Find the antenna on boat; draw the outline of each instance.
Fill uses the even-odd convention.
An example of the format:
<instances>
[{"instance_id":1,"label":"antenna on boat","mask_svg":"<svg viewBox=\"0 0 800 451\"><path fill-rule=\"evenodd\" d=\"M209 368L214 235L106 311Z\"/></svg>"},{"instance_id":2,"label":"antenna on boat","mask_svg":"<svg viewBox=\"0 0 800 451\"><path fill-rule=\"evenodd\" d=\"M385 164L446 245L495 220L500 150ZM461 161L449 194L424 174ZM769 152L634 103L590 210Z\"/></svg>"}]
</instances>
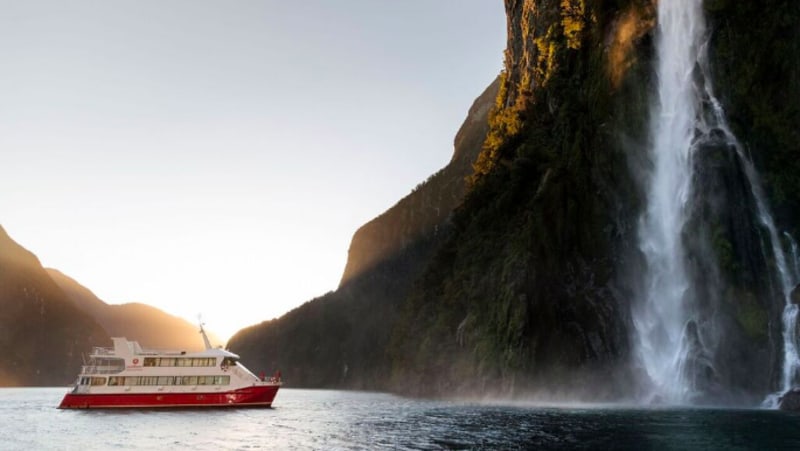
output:
<instances>
[{"instance_id":1,"label":"antenna on boat","mask_svg":"<svg viewBox=\"0 0 800 451\"><path fill-rule=\"evenodd\" d=\"M198 319L200 330L199 332L202 336L206 350L208 350L212 349L212 347L208 338L203 328L204 324L202 321L201 315L198 315Z\"/></svg>"}]
</instances>

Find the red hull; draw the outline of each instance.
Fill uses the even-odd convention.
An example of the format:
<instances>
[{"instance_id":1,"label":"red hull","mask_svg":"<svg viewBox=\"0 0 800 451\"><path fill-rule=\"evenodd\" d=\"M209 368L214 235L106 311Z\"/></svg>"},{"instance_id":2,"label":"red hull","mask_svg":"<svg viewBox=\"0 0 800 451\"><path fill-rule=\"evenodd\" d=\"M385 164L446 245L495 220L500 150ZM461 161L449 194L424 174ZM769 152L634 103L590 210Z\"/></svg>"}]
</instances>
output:
<instances>
[{"instance_id":1,"label":"red hull","mask_svg":"<svg viewBox=\"0 0 800 451\"><path fill-rule=\"evenodd\" d=\"M104 394L66 394L58 408L64 409L69 408L77 409L98 408L164 408L187 407L244 407L249 406L270 407L278 391L279 385L264 385L260 386L253 386L221 393L196 392L192 393L126 393Z\"/></svg>"}]
</instances>

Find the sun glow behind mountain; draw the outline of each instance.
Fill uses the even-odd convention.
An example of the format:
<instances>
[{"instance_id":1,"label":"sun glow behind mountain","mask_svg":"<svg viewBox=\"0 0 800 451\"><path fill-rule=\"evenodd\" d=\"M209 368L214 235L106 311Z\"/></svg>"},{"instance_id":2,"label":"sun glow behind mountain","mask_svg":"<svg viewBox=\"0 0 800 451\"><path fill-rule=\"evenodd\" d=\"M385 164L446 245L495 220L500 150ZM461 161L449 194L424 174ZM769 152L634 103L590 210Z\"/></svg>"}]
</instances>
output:
<instances>
[{"instance_id":1,"label":"sun glow behind mountain","mask_svg":"<svg viewBox=\"0 0 800 451\"><path fill-rule=\"evenodd\" d=\"M0 20L0 53L5 65L0 81L0 222L18 242L38 255L44 265L59 269L84 284L106 302L145 302L192 321L201 313L209 327L225 339L241 327L278 316L307 300L336 288L345 263L350 238L359 226L386 209L450 160L453 137L472 101L501 69L506 25L502 3L470 0L392 2L262 1L237 2L187 1L59 2L54 0L8 3Z\"/></svg>"}]
</instances>

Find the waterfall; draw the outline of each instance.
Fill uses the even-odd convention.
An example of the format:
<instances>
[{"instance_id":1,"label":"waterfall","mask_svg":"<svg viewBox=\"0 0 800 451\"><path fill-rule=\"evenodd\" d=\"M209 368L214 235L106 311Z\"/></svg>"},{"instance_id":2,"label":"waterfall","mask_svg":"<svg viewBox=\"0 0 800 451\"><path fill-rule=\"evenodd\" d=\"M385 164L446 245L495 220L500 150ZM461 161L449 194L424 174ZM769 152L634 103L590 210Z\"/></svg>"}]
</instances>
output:
<instances>
[{"instance_id":1,"label":"waterfall","mask_svg":"<svg viewBox=\"0 0 800 451\"><path fill-rule=\"evenodd\" d=\"M784 232L789 242L792 259L790 267L765 195L760 178L752 162L745 152L743 147L731 130L720 103L714 95L712 86L709 81L705 87L705 96L711 105L712 119L715 127L722 131L726 141L736 149L737 155L741 162L756 205L757 220L766 231L774 262L774 278L780 282L780 292L775 294L781 297L784 303L782 318L783 355L781 385L780 392L768 396L763 405L775 408L779 396L793 387L798 381L800 374L800 346L797 335L797 324L800 308L791 302L791 292L800 279L797 263L797 244L789 234ZM706 59L701 66L707 81L711 79Z\"/></svg>"},{"instance_id":2,"label":"waterfall","mask_svg":"<svg viewBox=\"0 0 800 451\"><path fill-rule=\"evenodd\" d=\"M702 52L706 31L700 0L659 1L658 10L657 55L658 101L651 107L652 169L646 189L647 206L638 226L639 246L646 260L642 298L633 312L640 358L660 397L670 402L682 402L688 394L686 380L680 375L690 344L701 345L698 335L693 332L691 343L684 339L691 317L689 281L685 251L682 241L682 232L689 216L689 199L693 174L692 159L695 129L701 107L700 100L701 96L694 81L695 69Z\"/></svg>"},{"instance_id":3,"label":"waterfall","mask_svg":"<svg viewBox=\"0 0 800 451\"><path fill-rule=\"evenodd\" d=\"M791 292L797 281L790 270L774 221L768 208L758 175L749 159L745 158L740 145L736 143L738 153L745 163L745 169L757 206L758 218L763 227L767 230L773 254L776 275L780 283L780 293L785 303L782 318L783 354L783 363L780 394L786 392L797 382L798 370L800 370L800 358L798 354L798 344L796 334L798 315L798 306L791 303ZM770 397L767 403L772 404Z\"/></svg>"},{"instance_id":4,"label":"waterfall","mask_svg":"<svg viewBox=\"0 0 800 451\"><path fill-rule=\"evenodd\" d=\"M685 227L692 216L692 195L702 196L706 193L693 193L694 166L693 156L703 144L714 142L733 147L740 162L755 205L755 217L763 232L765 260L771 258L772 280L779 282L772 297L785 303L782 319L783 349L781 394L797 383L800 370L797 336L798 306L791 303L791 291L800 277L796 243L789 237L792 255L790 266L767 202L758 174L744 149L730 129L722 106L714 95L707 55L708 35L702 8L702 0L672 0L658 2L657 57L656 73L658 81L657 101L651 106L651 129L650 168L645 189L646 207L640 219L638 231L639 247L645 259L640 297L632 312L638 356L653 385L654 397L669 403L691 402L710 386L702 377L715 378L713 360L715 343L707 343L702 332L712 321L702 316L689 268L688 253L684 237ZM774 405L778 395L773 395L764 403ZM721 292L721 286L710 288Z\"/></svg>"}]
</instances>

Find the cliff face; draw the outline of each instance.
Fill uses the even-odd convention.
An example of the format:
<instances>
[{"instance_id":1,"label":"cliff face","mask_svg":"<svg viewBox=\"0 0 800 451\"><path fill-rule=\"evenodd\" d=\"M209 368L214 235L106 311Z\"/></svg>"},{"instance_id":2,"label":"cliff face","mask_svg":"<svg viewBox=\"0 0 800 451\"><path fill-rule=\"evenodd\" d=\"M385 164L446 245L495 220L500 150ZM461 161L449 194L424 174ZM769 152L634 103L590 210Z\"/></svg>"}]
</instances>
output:
<instances>
[{"instance_id":1,"label":"cliff face","mask_svg":"<svg viewBox=\"0 0 800 451\"><path fill-rule=\"evenodd\" d=\"M629 290L618 270L635 251L635 216L640 194L628 168L628 153L642 146L646 135L647 91L651 83L653 8L648 1L613 2L563 1L510 1L505 2L508 15L508 41L505 70L496 107L491 116L489 137L475 167L474 187L454 217L455 229L408 302L393 341L394 379L397 389L426 395L442 393L568 393L575 398L620 398L636 390L631 361Z\"/></svg>"},{"instance_id":2,"label":"cliff face","mask_svg":"<svg viewBox=\"0 0 800 451\"><path fill-rule=\"evenodd\" d=\"M375 389L388 387L390 364L386 351L399 306L403 302L440 242L445 237L452 211L462 200L466 187L466 178L472 171L472 164L480 151L488 129L487 116L497 94L499 82L495 81L477 98L456 137L454 157L446 167L415 188L412 192L393 207L358 230L352 240L347 264L340 286L336 291L311 301L280 318L242 330L231 339L228 346L252 366L270 371L275 368L281 369L288 384L292 386L323 387L341 387Z\"/></svg>"},{"instance_id":3,"label":"cliff face","mask_svg":"<svg viewBox=\"0 0 800 451\"><path fill-rule=\"evenodd\" d=\"M88 354L92 347L110 342L106 333L91 317L74 306L65 293L53 282L34 255L17 244L0 227L0 351L4 357L0 363L0 386L24 386L65 385L73 381L80 369L83 354Z\"/></svg>"},{"instance_id":4,"label":"cliff face","mask_svg":"<svg viewBox=\"0 0 800 451\"><path fill-rule=\"evenodd\" d=\"M355 234L341 288L281 318L243 331L230 344L235 350L286 369L287 381L294 375L300 385L386 388L417 395L541 395L549 398L639 400L653 388L641 360L644 352L632 312L641 307L648 261L640 243L640 226L647 201L647 179L652 169L651 107L656 92L657 2L650 0L506 0L508 39L505 68L465 195L418 194L427 184ZM784 351L781 316L785 305L777 275L778 257L758 205L757 185L748 174L750 158L760 176L783 248L790 250L798 233L800 197L800 131L800 3L782 0L746 4L724 0L707 0L702 4L709 30L707 46L710 79L694 77L695 89L712 84L744 157L723 130L697 130L686 224L680 235L690 280L684 296L695 316L685 325L683 340L690 349L678 375L697 396L689 402L756 402L778 388ZM438 212L429 223L411 215L440 204L454 209L444 224ZM716 106L708 95L699 101L700 115L708 117ZM792 254L788 267L800 276L800 261Z\"/></svg>"},{"instance_id":5,"label":"cliff face","mask_svg":"<svg viewBox=\"0 0 800 451\"><path fill-rule=\"evenodd\" d=\"M709 310L706 328L726 331L716 336L707 333L709 342L719 341L713 352L716 385L722 386L724 391L757 401L765 394L781 389L781 374L784 361L783 314L785 299L777 266L779 257L771 246L772 238L758 209L753 187L746 182L747 163L738 158L730 144L711 141L695 159L697 193L693 218L689 225L694 238L688 239L694 262L695 286L714 287L715 293L700 291L706 301L703 306ZM757 170L780 242L790 266L797 269L796 255L792 255L793 237L798 236L800 196L800 129L800 27L800 3L788 1L770 1L746 4L721 0L708 0L703 3L712 33L709 42L709 58L716 95L721 102L731 128ZM696 242L703 236L712 249L704 253ZM710 276L712 265L718 276ZM792 283L798 283L798 273Z\"/></svg>"},{"instance_id":6,"label":"cliff face","mask_svg":"<svg viewBox=\"0 0 800 451\"><path fill-rule=\"evenodd\" d=\"M637 397L647 390L648 378L642 374L631 312L640 300L646 262L638 243L637 225L644 207L644 177L652 163L648 158L650 111L656 81L654 77L656 3L651 1L507 0L508 40L506 67L488 138L476 165L472 189L453 219L456 226L405 305L393 339L394 385L398 390L421 394L458 393L538 394L584 399ZM714 402L753 402L775 389L782 361L781 320L783 302L768 233L760 220L753 189L746 176L746 164L729 142L712 137L693 156L696 169L688 222L682 236L692 281L686 295L699 315L688 340L702 343L708 351L687 360L681 376L691 379L691 389ZM709 56L714 87L742 145L752 156L775 206L778 230L796 231L798 131L798 58L800 6L795 2L774 1L746 6L734 2L706 1L704 7L710 27ZM713 108L706 99L704 115Z\"/></svg>"},{"instance_id":7,"label":"cliff face","mask_svg":"<svg viewBox=\"0 0 800 451\"><path fill-rule=\"evenodd\" d=\"M340 285L344 286L349 281L369 271L382 262L392 258L414 243L438 233L450 214L462 200L466 189L465 179L472 173L472 166L480 150L488 129L488 113L496 98L500 80L496 80L476 99L469 111L466 120L459 130L454 141L454 154L449 164L440 171L418 186L395 206L361 227L352 238L347 261Z\"/></svg>"}]
</instances>

